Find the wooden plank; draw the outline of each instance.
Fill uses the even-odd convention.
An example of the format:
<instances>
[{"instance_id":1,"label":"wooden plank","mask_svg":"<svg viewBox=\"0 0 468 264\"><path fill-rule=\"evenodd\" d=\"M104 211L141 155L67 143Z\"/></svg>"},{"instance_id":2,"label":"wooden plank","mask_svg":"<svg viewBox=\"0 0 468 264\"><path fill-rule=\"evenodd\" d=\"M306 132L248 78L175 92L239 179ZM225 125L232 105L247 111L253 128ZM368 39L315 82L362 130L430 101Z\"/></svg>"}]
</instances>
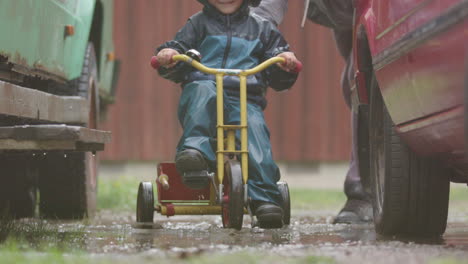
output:
<instances>
[{"instance_id":1,"label":"wooden plank","mask_svg":"<svg viewBox=\"0 0 468 264\"><path fill-rule=\"evenodd\" d=\"M89 109L86 99L78 96L58 96L32 89L27 88L1 81L0 82L0 114L5 115L51 122L66 123L86 123L88 119Z\"/></svg>"},{"instance_id":2,"label":"wooden plank","mask_svg":"<svg viewBox=\"0 0 468 264\"><path fill-rule=\"evenodd\" d=\"M55 125L27 125L23 126L0 127L0 150L66 150L89 151L96 151L104 149L104 144L110 142L111 138L111 132L91 129L77 126Z\"/></svg>"}]
</instances>

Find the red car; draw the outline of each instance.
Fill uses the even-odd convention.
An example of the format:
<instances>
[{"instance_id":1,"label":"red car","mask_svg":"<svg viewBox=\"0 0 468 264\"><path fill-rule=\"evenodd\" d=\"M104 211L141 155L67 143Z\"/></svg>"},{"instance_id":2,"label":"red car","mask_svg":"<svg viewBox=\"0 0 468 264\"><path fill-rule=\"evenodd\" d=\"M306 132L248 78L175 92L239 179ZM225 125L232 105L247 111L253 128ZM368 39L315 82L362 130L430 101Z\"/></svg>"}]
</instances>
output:
<instances>
[{"instance_id":1,"label":"red car","mask_svg":"<svg viewBox=\"0 0 468 264\"><path fill-rule=\"evenodd\" d=\"M356 10L354 34L355 84L353 88L353 110L359 113L358 151L363 182L373 195L374 222L377 233L385 235L405 234L422 235L440 235L444 233L447 222L449 191L449 181L468 184L468 160L466 153L464 120L465 116L464 103L468 82L468 0L355 0Z\"/></svg>"}]
</instances>

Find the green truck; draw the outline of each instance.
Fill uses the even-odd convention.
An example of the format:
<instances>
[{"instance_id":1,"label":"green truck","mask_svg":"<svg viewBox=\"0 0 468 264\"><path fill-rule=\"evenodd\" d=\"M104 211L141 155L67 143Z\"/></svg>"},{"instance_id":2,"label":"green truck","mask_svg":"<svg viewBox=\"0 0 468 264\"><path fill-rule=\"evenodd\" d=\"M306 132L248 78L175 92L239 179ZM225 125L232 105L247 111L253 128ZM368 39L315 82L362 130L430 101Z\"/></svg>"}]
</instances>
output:
<instances>
[{"instance_id":1,"label":"green truck","mask_svg":"<svg viewBox=\"0 0 468 264\"><path fill-rule=\"evenodd\" d=\"M0 0L0 214L18 218L36 216L38 211L41 217L56 218L80 218L93 215L96 204L96 190L98 159L96 152L104 149L105 144L110 141L110 132L98 130L99 118L105 115L106 106L113 101L117 67L112 38L113 0Z\"/></svg>"}]
</instances>

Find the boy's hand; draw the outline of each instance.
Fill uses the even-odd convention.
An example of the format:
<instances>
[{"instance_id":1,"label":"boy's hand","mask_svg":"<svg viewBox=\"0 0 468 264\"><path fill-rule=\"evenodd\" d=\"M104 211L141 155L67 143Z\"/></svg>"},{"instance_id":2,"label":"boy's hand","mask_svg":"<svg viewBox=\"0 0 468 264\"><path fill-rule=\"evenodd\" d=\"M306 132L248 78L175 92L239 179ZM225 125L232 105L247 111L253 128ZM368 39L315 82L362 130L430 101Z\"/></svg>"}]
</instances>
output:
<instances>
[{"instance_id":1,"label":"boy's hand","mask_svg":"<svg viewBox=\"0 0 468 264\"><path fill-rule=\"evenodd\" d=\"M156 56L158 63L162 66L167 67L165 68L170 68L174 67L177 63L172 61L172 57L179 54L179 52L173 49L167 48L165 48L158 52L158 53Z\"/></svg>"},{"instance_id":2,"label":"boy's hand","mask_svg":"<svg viewBox=\"0 0 468 264\"><path fill-rule=\"evenodd\" d=\"M277 55L277 56L285 59L285 63L278 63L277 65L282 69L285 71L290 72L296 72L296 68L298 64L302 64L301 63L295 56L293 52L284 52Z\"/></svg>"}]
</instances>

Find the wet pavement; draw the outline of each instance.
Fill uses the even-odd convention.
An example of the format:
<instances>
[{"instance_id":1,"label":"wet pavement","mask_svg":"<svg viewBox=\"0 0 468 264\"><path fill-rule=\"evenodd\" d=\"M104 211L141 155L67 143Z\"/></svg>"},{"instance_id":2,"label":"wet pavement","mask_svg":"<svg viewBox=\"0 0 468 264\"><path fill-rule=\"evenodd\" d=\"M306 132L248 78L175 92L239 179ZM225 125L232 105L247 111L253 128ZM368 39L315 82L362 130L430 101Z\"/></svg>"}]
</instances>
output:
<instances>
[{"instance_id":1,"label":"wet pavement","mask_svg":"<svg viewBox=\"0 0 468 264\"><path fill-rule=\"evenodd\" d=\"M416 241L408 238L385 238L377 236L372 225L331 225L333 212L294 211L291 225L281 229L267 230L256 228L251 228L249 219L245 219L242 231L223 229L220 216L180 216L168 218L161 216L155 216L155 223L151 225L140 225L135 223L132 213L118 213L111 211L101 211L94 219L82 222L70 221L48 221L47 225L56 227L60 233L82 231L81 238L73 240L73 247L99 258L117 258L126 262L153 263L154 259L179 260L194 256L228 255L243 252L250 254L273 255L278 262L267 261L270 263L283 263L283 260L294 258L300 259L309 256L325 256L337 263L427 263L436 260L454 259L459 263L468 262L468 212L450 216L447 230L443 238Z\"/></svg>"}]
</instances>

